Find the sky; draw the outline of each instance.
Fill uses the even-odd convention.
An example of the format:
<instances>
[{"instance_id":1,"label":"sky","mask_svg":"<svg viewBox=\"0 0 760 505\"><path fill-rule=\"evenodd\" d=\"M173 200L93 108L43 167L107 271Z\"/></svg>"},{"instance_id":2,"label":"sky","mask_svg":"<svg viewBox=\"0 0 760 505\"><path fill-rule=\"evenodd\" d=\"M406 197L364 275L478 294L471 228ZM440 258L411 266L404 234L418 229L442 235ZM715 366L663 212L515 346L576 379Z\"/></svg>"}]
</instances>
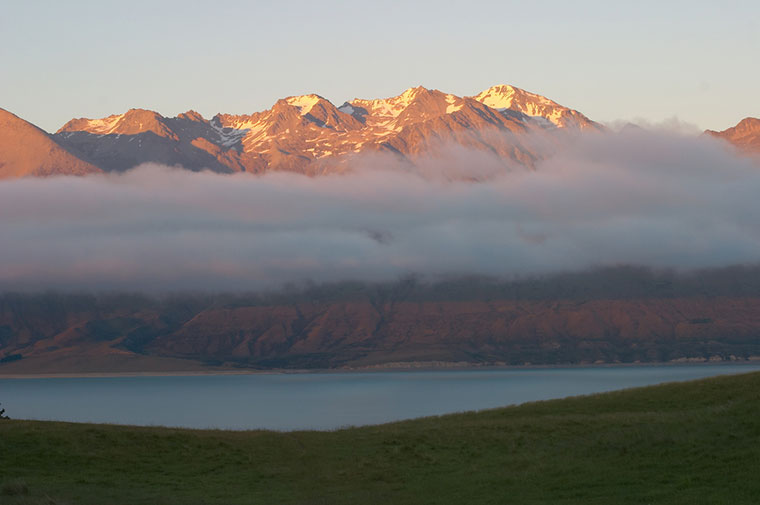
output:
<instances>
[{"instance_id":1,"label":"sky","mask_svg":"<svg viewBox=\"0 0 760 505\"><path fill-rule=\"evenodd\" d=\"M93 1L3 0L0 18L0 106L51 132L73 117L102 117L135 107L151 109L169 117L193 108L208 118L219 112L245 114L269 108L278 98L316 92L338 105L353 98L392 97L417 84L467 97L501 82L539 93L601 122L626 121L658 123L675 119L702 129L725 129L747 116L760 116L760 64L760 4L756 1L665 1L611 2L607 0L549 1L385 1L291 0L287 2L230 0L223 3L167 0Z\"/></svg>"}]
</instances>

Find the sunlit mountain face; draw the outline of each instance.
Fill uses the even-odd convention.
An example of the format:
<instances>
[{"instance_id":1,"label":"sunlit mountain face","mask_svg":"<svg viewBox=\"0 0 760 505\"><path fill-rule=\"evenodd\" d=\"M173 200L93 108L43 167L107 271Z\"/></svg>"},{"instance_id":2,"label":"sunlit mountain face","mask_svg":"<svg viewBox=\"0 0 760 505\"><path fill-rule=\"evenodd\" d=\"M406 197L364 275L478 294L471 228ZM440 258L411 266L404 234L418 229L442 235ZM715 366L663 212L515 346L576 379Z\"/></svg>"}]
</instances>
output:
<instances>
[{"instance_id":1,"label":"sunlit mountain face","mask_svg":"<svg viewBox=\"0 0 760 505\"><path fill-rule=\"evenodd\" d=\"M219 173L287 171L311 175L350 171L360 155L389 154L413 170L431 160L450 158L456 149L482 152L504 169L532 168L553 154L559 145L576 135L606 132L606 128L582 114L543 96L509 85L496 85L470 97L462 97L421 86L408 89L398 96L380 99L353 99L338 106L316 94L288 97L277 101L270 109L250 114L218 114L208 120L193 110L174 117L165 117L154 111L137 109L99 119L73 118L52 136L4 110L0 130L0 177L121 172L147 162L181 167L193 171L208 170ZM747 153L760 153L760 119L746 118L734 127L720 132L708 130L707 134L727 141Z\"/></svg>"},{"instance_id":2,"label":"sunlit mountain face","mask_svg":"<svg viewBox=\"0 0 760 505\"><path fill-rule=\"evenodd\" d=\"M62 149L81 161L78 166L59 162L58 173L82 173L86 164L106 171L123 171L145 162L178 165L191 170L210 170L222 173L244 172L291 171L313 175L347 170L356 154L389 153L413 166L423 157L445 157L454 146L486 152L507 167L521 166L532 167L547 154L545 140L562 131L602 131L602 127L579 112L563 106L547 98L507 85L498 85L471 97L463 97L422 87L410 88L398 96L381 99L354 99L337 106L316 94L289 97L277 101L270 109L250 114L219 114L208 120L192 110L169 119L153 111L137 109L99 119L72 119L49 138ZM1 174L7 177L29 173L30 169L6 168ZM38 151L44 149L28 143L24 149ZM544 142L532 142L532 135L543 137ZM8 160L5 165L19 165Z\"/></svg>"},{"instance_id":3,"label":"sunlit mountain face","mask_svg":"<svg viewBox=\"0 0 760 505\"><path fill-rule=\"evenodd\" d=\"M706 133L715 137L726 140L740 149L748 153L760 154L760 119L749 117L741 121L735 126L722 131L716 131L708 130Z\"/></svg>"}]
</instances>

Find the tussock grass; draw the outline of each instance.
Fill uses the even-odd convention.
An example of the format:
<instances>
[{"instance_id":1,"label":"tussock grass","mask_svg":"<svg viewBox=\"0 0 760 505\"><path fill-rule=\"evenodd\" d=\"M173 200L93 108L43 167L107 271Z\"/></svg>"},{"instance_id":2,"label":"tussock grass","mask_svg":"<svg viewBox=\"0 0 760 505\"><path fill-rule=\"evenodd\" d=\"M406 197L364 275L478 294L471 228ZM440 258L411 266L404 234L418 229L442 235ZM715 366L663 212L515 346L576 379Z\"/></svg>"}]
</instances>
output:
<instances>
[{"instance_id":1,"label":"tussock grass","mask_svg":"<svg viewBox=\"0 0 760 505\"><path fill-rule=\"evenodd\" d=\"M31 491L29 496L0 496L0 503L131 504L472 504L757 504L760 497L760 373L751 373L489 410L330 432L213 431L22 421L0 423L0 483L25 481Z\"/></svg>"}]
</instances>

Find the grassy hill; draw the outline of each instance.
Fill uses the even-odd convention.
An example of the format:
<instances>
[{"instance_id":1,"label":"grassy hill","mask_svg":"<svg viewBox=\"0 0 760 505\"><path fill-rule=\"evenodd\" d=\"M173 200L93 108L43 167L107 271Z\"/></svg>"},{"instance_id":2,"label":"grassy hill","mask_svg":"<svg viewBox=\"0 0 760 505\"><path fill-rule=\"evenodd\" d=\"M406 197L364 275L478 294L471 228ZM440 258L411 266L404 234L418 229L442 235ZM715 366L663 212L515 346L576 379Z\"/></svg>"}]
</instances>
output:
<instances>
[{"instance_id":1,"label":"grassy hill","mask_svg":"<svg viewBox=\"0 0 760 505\"><path fill-rule=\"evenodd\" d=\"M328 432L234 432L20 421L0 421L0 504L33 504L327 504L757 504L760 497L760 372L530 404L514 407Z\"/></svg>"}]
</instances>

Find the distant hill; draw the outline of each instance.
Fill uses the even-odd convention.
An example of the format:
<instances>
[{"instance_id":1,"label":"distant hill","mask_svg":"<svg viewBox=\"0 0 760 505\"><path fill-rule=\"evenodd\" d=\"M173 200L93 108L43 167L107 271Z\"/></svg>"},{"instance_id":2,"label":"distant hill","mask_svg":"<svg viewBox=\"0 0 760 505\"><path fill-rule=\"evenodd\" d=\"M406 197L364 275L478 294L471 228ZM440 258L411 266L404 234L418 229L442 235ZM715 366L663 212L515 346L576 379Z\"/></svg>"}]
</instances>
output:
<instances>
[{"instance_id":1,"label":"distant hill","mask_svg":"<svg viewBox=\"0 0 760 505\"><path fill-rule=\"evenodd\" d=\"M621 268L511 282L472 278L432 285L411 280L381 285L347 283L320 286L298 291L251 295L187 295L156 298L136 295L10 294L0 296L0 373L191 370L209 366L271 368L316 368L418 366L425 363L489 365L613 363L760 359L760 268L733 268L679 276L636 269Z\"/></svg>"}]
</instances>

